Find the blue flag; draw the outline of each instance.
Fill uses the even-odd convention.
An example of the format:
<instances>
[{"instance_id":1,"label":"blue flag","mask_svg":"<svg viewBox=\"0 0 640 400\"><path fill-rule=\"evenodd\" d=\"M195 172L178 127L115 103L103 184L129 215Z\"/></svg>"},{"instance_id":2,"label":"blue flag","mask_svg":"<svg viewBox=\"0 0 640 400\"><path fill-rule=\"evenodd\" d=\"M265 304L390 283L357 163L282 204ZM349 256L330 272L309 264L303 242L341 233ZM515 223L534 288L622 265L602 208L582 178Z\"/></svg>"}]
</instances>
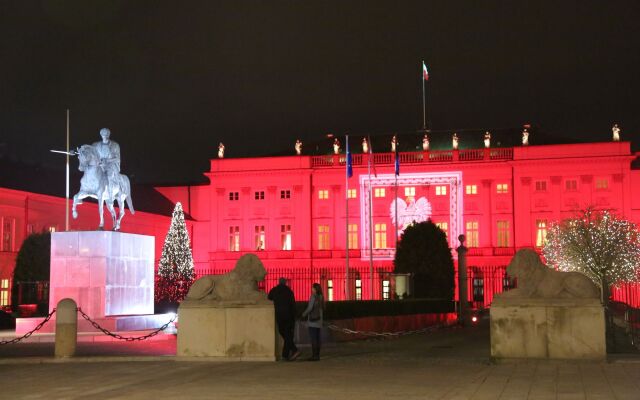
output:
<instances>
[{"instance_id":1,"label":"blue flag","mask_svg":"<svg viewBox=\"0 0 640 400\"><path fill-rule=\"evenodd\" d=\"M395 169L395 175L398 176L399 176L400 170L400 163L398 149L398 145L396 144L394 155L395 157L394 163Z\"/></svg>"},{"instance_id":2,"label":"blue flag","mask_svg":"<svg viewBox=\"0 0 640 400\"><path fill-rule=\"evenodd\" d=\"M346 173L348 178L352 177L353 173L352 166L352 157L349 146L348 135L346 137Z\"/></svg>"}]
</instances>

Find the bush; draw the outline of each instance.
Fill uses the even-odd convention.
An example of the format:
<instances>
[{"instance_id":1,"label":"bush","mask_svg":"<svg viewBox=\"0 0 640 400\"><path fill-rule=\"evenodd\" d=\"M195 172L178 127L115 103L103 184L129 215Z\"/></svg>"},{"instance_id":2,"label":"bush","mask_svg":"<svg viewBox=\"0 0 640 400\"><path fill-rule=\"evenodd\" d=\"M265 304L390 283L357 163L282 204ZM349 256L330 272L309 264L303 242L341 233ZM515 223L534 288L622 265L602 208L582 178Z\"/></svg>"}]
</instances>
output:
<instances>
[{"instance_id":1,"label":"bush","mask_svg":"<svg viewBox=\"0 0 640 400\"><path fill-rule=\"evenodd\" d=\"M394 273L413 273L413 296L419 298L428 298L453 299L454 293L454 267L452 255L447 240L446 234L430 220L426 222L414 224L406 228L399 242L394 261Z\"/></svg>"},{"instance_id":2,"label":"bush","mask_svg":"<svg viewBox=\"0 0 640 400\"><path fill-rule=\"evenodd\" d=\"M407 300L389 300L359 301L347 301L325 302L324 320L336 320L354 318L378 316L390 316L420 314L439 313L447 313L454 312L454 304L451 300L443 299L411 299ZM297 315L300 316L307 306L307 302L296 302Z\"/></svg>"},{"instance_id":3,"label":"bush","mask_svg":"<svg viewBox=\"0 0 640 400\"><path fill-rule=\"evenodd\" d=\"M30 234L24 241L18 253L16 260L16 265L13 274L12 297L12 305L15 311L18 305L18 293L20 286L30 287L42 282L48 282L50 279L50 258L51 234L48 232ZM38 309L48 310L48 296L40 300L32 298L28 301L39 301L41 305ZM44 315L48 314L45 311Z\"/></svg>"}]
</instances>

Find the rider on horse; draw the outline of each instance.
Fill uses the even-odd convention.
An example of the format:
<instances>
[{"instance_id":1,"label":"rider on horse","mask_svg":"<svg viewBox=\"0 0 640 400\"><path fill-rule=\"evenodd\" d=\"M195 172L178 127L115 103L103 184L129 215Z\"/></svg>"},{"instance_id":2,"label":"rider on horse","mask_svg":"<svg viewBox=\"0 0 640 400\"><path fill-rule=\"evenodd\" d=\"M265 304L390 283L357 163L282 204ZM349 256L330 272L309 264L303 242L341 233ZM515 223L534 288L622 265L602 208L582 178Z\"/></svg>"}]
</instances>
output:
<instances>
[{"instance_id":1,"label":"rider on horse","mask_svg":"<svg viewBox=\"0 0 640 400\"><path fill-rule=\"evenodd\" d=\"M120 172L120 146L115 142L110 139L110 130L106 128L102 128L100 131L100 136L102 137L102 141L93 143L92 145L96 150L100 159L100 166L102 170L106 175L110 186L117 185Z\"/></svg>"}]
</instances>

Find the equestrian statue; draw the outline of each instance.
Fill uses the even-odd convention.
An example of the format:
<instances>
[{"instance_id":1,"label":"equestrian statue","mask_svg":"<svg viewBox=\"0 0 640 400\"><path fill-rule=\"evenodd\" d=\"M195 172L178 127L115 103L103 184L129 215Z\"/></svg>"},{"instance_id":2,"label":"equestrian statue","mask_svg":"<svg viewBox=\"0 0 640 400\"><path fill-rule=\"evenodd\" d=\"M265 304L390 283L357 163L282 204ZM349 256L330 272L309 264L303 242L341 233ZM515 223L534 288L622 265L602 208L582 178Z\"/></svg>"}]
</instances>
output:
<instances>
[{"instance_id":1,"label":"equestrian statue","mask_svg":"<svg viewBox=\"0 0 640 400\"><path fill-rule=\"evenodd\" d=\"M120 173L120 148L118 144L110 139L110 129L104 128L99 131L103 140L89 145L82 145L74 153L78 155L79 163L79 170L84 172L80 182L80 190L73 198L73 206L72 210L73 218L76 219L78 215L76 207L84 198L91 197L97 199L100 218L99 231L104 228L103 206L105 202L112 217L114 231L120 230L121 222L125 213L125 200L131 213L135 213L132 203L131 196L130 182L127 176ZM117 215L113 205L116 200L118 204L119 214Z\"/></svg>"}]
</instances>

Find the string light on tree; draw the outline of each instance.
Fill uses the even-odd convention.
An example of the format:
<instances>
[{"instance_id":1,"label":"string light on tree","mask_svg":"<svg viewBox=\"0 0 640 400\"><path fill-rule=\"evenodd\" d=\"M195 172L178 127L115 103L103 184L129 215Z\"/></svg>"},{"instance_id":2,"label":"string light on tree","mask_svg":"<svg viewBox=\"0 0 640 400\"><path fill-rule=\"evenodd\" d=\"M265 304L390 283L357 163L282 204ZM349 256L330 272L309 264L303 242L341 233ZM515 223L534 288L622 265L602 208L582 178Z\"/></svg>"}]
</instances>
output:
<instances>
[{"instance_id":1,"label":"string light on tree","mask_svg":"<svg viewBox=\"0 0 640 400\"><path fill-rule=\"evenodd\" d=\"M638 269L640 265L640 234L635 224L621 218L607 210L596 210L589 208L581 212L577 217L564 220L551 226L546 238L546 243L543 250L544 255L548 263L557 266L560 270L581 272L593 280L597 285L601 287L603 303L607 304L609 296L609 285L639 280Z\"/></svg>"},{"instance_id":2,"label":"string light on tree","mask_svg":"<svg viewBox=\"0 0 640 400\"><path fill-rule=\"evenodd\" d=\"M173 213L170 227L163 247L158 270L158 278L156 284L156 297L158 301L181 301L186 295L195 277L194 266L190 243L183 212L182 206L179 201L175 207Z\"/></svg>"}]
</instances>

